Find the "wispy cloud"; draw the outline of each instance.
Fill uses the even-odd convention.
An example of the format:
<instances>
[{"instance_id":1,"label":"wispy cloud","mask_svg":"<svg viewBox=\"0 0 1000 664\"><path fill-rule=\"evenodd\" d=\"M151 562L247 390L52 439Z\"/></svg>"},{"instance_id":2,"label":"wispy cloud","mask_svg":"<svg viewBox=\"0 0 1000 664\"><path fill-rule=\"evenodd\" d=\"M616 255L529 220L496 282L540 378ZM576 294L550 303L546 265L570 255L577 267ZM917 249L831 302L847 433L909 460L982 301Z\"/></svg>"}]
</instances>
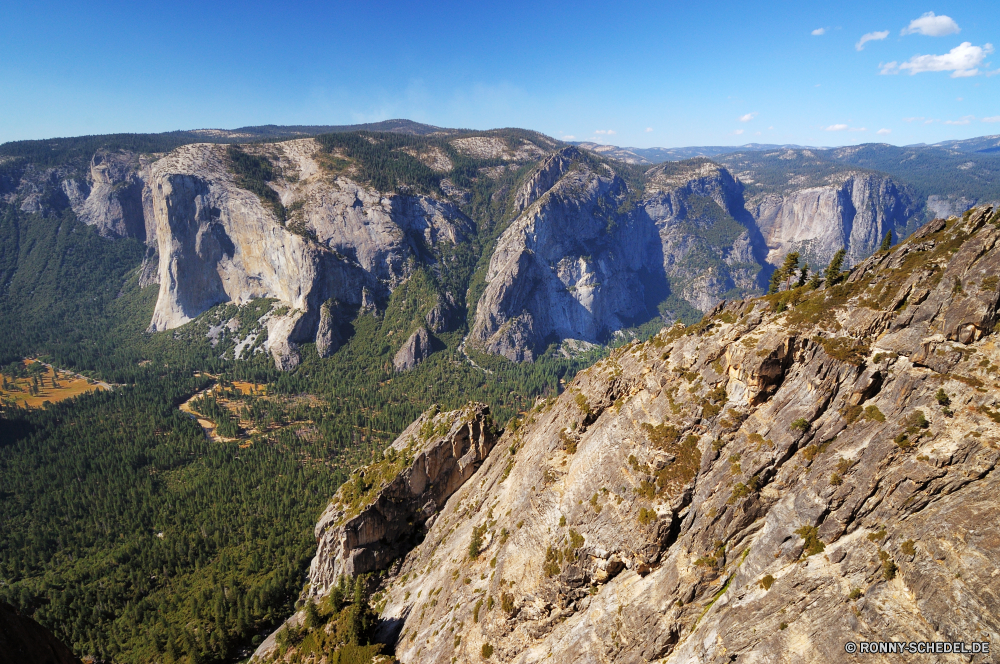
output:
<instances>
[{"instance_id":1,"label":"wispy cloud","mask_svg":"<svg viewBox=\"0 0 1000 664\"><path fill-rule=\"evenodd\" d=\"M744 130L742 129L737 129L732 132L733 135L742 135L744 132Z\"/></svg>"},{"instance_id":2,"label":"wispy cloud","mask_svg":"<svg viewBox=\"0 0 1000 664\"><path fill-rule=\"evenodd\" d=\"M993 45L988 43L981 47L973 45L969 42L964 42L947 53L942 55L920 55L914 56L909 60L900 64L895 61L880 65L880 73L884 75L889 74L896 74L906 70L912 75L919 73L950 71L953 78L974 76L980 73L979 67L983 65L986 56L994 51Z\"/></svg>"},{"instance_id":3,"label":"wispy cloud","mask_svg":"<svg viewBox=\"0 0 1000 664\"><path fill-rule=\"evenodd\" d=\"M886 128L882 128L877 131L878 136L879 135L887 135L891 134L891 130Z\"/></svg>"},{"instance_id":4,"label":"wispy cloud","mask_svg":"<svg viewBox=\"0 0 1000 664\"><path fill-rule=\"evenodd\" d=\"M573 135L563 135L562 138L562 140L574 140L576 137Z\"/></svg>"},{"instance_id":5,"label":"wispy cloud","mask_svg":"<svg viewBox=\"0 0 1000 664\"><path fill-rule=\"evenodd\" d=\"M855 47L857 51L862 51L866 43L870 41L878 41L886 39L889 34L889 30L873 32L864 34L856 44Z\"/></svg>"},{"instance_id":6,"label":"wispy cloud","mask_svg":"<svg viewBox=\"0 0 1000 664\"><path fill-rule=\"evenodd\" d=\"M975 119L975 117L971 115L967 115L957 120L948 120L944 121L944 124L949 125L967 125L971 123L971 121Z\"/></svg>"},{"instance_id":7,"label":"wispy cloud","mask_svg":"<svg viewBox=\"0 0 1000 664\"><path fill-rule=\"evenodd\" d=\"M991 123L1000 122L1000 116L989 116L991 117L986 117L982 118L982 122Z\"/></svg>"},{"instance_id":8,"label":"wispy cloud","mask_svg":"<svg viewBox=\"0 0 1000 664\"><path fill-rule=\"evenodd\" d=\"M754 119L758 114L757 112L753 112L740 116L739 121L742 122L748 122Z\"/></svg>"},{"instance_id":9,"label":"wispy cloud","mask_svg":"<svg viewBox=\"0 0 1000 664\"><path fill-rule=\"evenodd\" d=\"M811 31L811 35L816 36L820 36L826 33L826 28L822 27L818 28Z\"/></svg>"},{"instance_id":10,"label":"wispy cloud","mask_svg":"<svg viewBox=\"0 0 1000 664\"><path fill-rule=\"evenodd\" d=\"M603 135L612 135L616 134L616 130L595 130L594 134Z\"/></svg>"},{"instance_id":11,"label":"wispy cloud","mask_svg":"<svg viewBox=\"0 0 1000 664\"><path fill-rule=\"evenodd\" d=\"M647 127L645 130L645 132L649 133L654 131L652 127Z\"/></svg>"},{"instance_id":12,"label":"wispy cloud","mask_svg":"<svg viewBox=\"0 0 1000 664\"><path fill-rule=\"evenodd\" d=\"M901 35L916 34L920 34L928 36L943 36L960 33L960 28L952 18L944 15L937 16L932 12L928 12L910 22L909 26L901 31Z\"/></svg>"},{"instance_id":13,"label":"wispy cloud","mask_svg":"<svg viewBox=\"0 0 1000 664\"><path fill-rule=\"evenodd\" d=\"M825 131L843 131L849 129L849 126L846 124L834 124L824 128Z\"/></svg>"}]
</instances>

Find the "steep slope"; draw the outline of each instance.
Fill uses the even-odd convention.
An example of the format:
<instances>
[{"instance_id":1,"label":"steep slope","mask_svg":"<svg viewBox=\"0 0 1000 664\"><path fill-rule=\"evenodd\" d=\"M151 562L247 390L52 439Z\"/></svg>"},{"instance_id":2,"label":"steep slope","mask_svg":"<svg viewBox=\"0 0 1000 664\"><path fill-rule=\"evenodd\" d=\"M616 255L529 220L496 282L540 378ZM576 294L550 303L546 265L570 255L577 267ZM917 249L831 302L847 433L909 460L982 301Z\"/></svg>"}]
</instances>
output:
<instances>
[{"instance_id":1,"label":"steep slope","mask_svg":"<svg viewBox=\"0 0 1000 664\"><path fill-rule=\"evenodd\" d=\"M490 260L485 291L478 303L469 341L486 352L503 355L515 361L533 360L550 343L570 339L601 344L618 330L664 315L670 321L695 309L709 309L726 294L755 292L760 266L752 245L758 234L743 208L740 187L726 171L705 160L657 166L628 184L610 165L595 161L571 146L548 158L515 198L524 209L502 235Z\"/></svg>"},{"instance_id":2,"label":"steep slope","mask_svg":"<svg viewBox=\"0 0 1000 664\"><path fill-rule=\"evenodd\" d=\"M993 641L1000 637L997 569L1000 545L988 525L1000 517L995 469L1000 454L1000 416L995 391L1000 354L992 335L999 314L1000 217L981 207L961 217L931 222L898 247L871 257L838 282L813 291L805 287L719 308L697 326L666 329L645 344L630 344L578 376L558 399L540 403L504 433L481 468L447 502L422 541L384 583L383 621L400 629L395 655L403 662L502 661L522 662L853 661L844 651L846 641Z\"/></svg>"}]
</instances>

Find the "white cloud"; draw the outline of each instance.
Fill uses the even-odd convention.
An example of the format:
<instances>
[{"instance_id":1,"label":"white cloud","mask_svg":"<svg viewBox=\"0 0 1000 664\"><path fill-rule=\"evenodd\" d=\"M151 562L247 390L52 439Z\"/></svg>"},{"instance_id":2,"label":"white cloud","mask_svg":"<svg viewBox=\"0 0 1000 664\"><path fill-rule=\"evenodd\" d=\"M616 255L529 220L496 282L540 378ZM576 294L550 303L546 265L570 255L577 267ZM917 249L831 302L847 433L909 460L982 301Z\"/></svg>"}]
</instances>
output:
<instances>
[{"instance_id":1,"label":"white cloud","mask_svg":"<svg viewBox=\"0 0 1000 664\"><path fill-rule=\"evenodd\" d=\"M757 112L751 112L753 113L748 113L744 115L740 116L739 121L742 122L748 122L754 119L758 114Z\"/></svg>"},{"instance_id":2,"label":"white cloud","mask_svg":"<svg viewBox=\"0 0 1000 664\"><path fill-rule=\"evenodd\" d=\"M744 133L744 130L742 129L738 129L732 132L735 135L740 135Z\"/></svg>"},{"instance_id":3,"label":"white cloud","mask_svg":"<svg viewBox=\"0 0 1000 664\"><path fill-rule=\"evenodd\" d=\"M774 128L773 126L769 126L768 129L769 130L773 130Z\"/></svg>"},{"instance_id":4,"label":"white cloud","mask_svg":"<svg viewBox=\"0 0 1000 664\"><path fill-rule=\"evenodd\" d=\"M846 124L835 124L824 128L825 131L841 131L846 130L850 127Z\"/></svg>"},{"instance_id":5,"label":"white cloud","mask_svg":"<svg viewBox=\"0 0 1000 664\"><path fill-rule=\"evenodd\" d=\"M982 122L992 123L996 122L1000 122L1000 116L993 116L989 117L986 117L982 118Z\"/></svg>"},{"instance_id":6,"label":"white cloud","mask_svg":"<svg viewBox=\"0 0 1000 664\"><path fill-rule=\"evenodd\" d=\"M943 36L960 33L960 28L952 18L944 15L937 16L932 12L927 12L917 19L910 22L909 26L901 31L901 35L914 34L920 34L928 36Z\"/></svg>"},{"instance_id":7,"label":"white cloud","mask_svg":"<svg viewBox=\"0 0 1000 664\"><path fill-rule=\"evenodd\" d=\"M572 135L563 135L562 138L564 140L574 140L576 136Z\"/></svg>"},{"instance_id":8,"label":"white cloud","mask_svg":"<svg viewBox=\"0 0 1000 664\"><path fill-rule=\"evenodd\" d=\"M972 123L970 122L976 118L972 115L968 115L963 117L958 120L946 120L943 124L950 125L966 125Z\"/></svg>"},{"instance_id":9,"label":"white cloud","mask_svg":"<svg viewBox=\"0 0 1000 664\"><path fill-rule=\"evenodd\" d=\"M616 134L616 130L595 130L594 134L605 135L612 135Z\"/></svg>"},{"instance_id":10,"label":"white cloud","mask_svg":"<svg viewBox=\"0 0 1000 664\"><path fill-rule=\"evenodd\" d=\"M907 118L903 118L903 121L908 123L913 122L918 120L922 120L925 118L921 117L905 117Z\"/></svg>"},{"instance_id":11,"label":"white cloud","mask_svg":"<svg viewBox=\"0 0 1000 664\"><path fill-rule=\"evenodd\" d=\"M816 36L820 36L826 33L826 28L820 28L814 29L811 33L811 35Z\"/></svg>"},{"instance_id":12,"label":"white cloud","mask_svg":"<svg viewBox=\"0 0 1000 664\"><path fill-rule=\"evenodd\" d=\"M963 97L957 97L956 100L959 101L963 101Z\"/></svg>"},{"instance_id":13,"label":"white cloud","mask_svg":"<svg viewBox=\"0 0 1000 664\"><path fill-rule=\"evenodd\" d=\"M757 131L756 133L755 131L755 135L759 136L763 133L761 131Z\"/></svg>"},{"instance_id":14,"label":"white cloud","mask_svg":"<svg viewBox=\"0 0 1000 664\"><path fill-rule=\"evenodd\" d=\"M979 69L988 54L995 50L989 42L982 47L974 46L969 42L964 42L947 53L942 55L918 55L901 64L894 61L880 66L880 74L896 74L907 69L911 75L926 72L935 72L950 71L953 78L974 76L980 73Z\"/></svg>"},{"instance_id":15,"label":"white cloud","mask_svg":"<svg viewBox=\"0 0 1000 664\"><path fill-rule=\"evenodd\" d=\"M889 135L891 132L891 130L886 128L882 128L877 131L878 136L879 135Z\"/></svg>"},{"instance_id":16,"label":"white cloud","mask_svg":"<svg viewBox=\"0 0 1000 664\"><path fill-rule=\"evenodd\" d=\"M864 34L856 44L855 47L857 51L862 51L864 47L864 44L870 41L877 41L886 39L889 34L889 30L884 31L872 32Z\"/></svg>"},{"instance_id":17,"label":"white cloud","mask_svg":"<svg viewBox=\"0 0 1000 664\"><path fill-rule=\"evenodd\" d=\"M652 127L647 127L645 130L645 132L649 133L654 131Z\"/></svg>"}]
</instances>

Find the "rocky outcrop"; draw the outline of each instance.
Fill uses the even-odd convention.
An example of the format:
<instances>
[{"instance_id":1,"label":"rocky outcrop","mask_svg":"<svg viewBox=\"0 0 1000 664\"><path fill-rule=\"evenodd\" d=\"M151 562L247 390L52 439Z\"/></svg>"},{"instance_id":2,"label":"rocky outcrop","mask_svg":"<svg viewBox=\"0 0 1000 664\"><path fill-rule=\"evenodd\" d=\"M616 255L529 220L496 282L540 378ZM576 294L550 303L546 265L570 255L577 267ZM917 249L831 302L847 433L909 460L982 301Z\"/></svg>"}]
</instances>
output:
<instances>
[{"instance_id":1,"label":"rocky outcrop","mask_svg":"<svg viewBox=\"0 0 1000 664\"><path fill-rule=\"evenodd\" d=\"M316 529L318 547L309 572L309 595L315 597L325 596L341 575L353 576L387 568L391 563L411 549L417 537L429 526L448 498L472 476L492 449L496 440L496 431L487 405L471 403L463 409L439 413L435 407L413 422L386 451L382 461L357 471L339 491L321 517Z\"/></svg>"},{"instance_id":2,"label":"rocky outcrop","mask_svg":"<svg viewBox=\"0 0 1000 664\"><path fill-rule=\"evenodd\" d=\"M429 357L432 352L432 339L426 327L422 326L415 331L411 335L398 351L393 359L394 369L398 372L412 369Z\"/></svg>"},{"instance_id":3,"label":"rocky outcrop","mask_svg":"<svg viewBox=\"0 0 1000 664\"><path fill-rule=\"evenodd\" d=\"M447 500L473 475L493 448L498 435L487 405L471 402L463 408L442 413L434 406L405 429L377 462L357 470L338 491L316 525L317 551L309 569L309 582L302 596L305 601L319 601L331 593L338 580L388 569L419 542ZM262 642L250 660L257 662L270 661L277 650L276 630ZM285 626L299 628L305 621L305 611L299 611L284 622Z\"/></svg>"},{"instance_id":4,"label":"rocky outcrop","mask_svg":"<svg viewBox=\"0 0 1000 664\"><path fill-rule=\"evenodd\" d=\"M754 245L763 246L742 203L741 188L727 171L705 160L656 167L646 174L645 193L633 209L626 201L637 194L608 166L595 167L581 157L577 148L568 148L544 161L514 197L525 209L500 238L489 264L486 290L478 302L470 341L485 352L502 355L514 361L530 361L551 342L572 339L598 344L625 326L645 322L662 314L657 307L673 294L694 308L711 309L728 291L754 292L758 286L759 258Z\"/></svg>"},{"instance_id":5,"label":"rocky outcrop","mask_svg":"<svg viewBox=\"0 0 1000 664\"><path fill-rule=\"evenodd\" d=\"M869 173L848 173L837 176L837 181L828 185L795 190L791 193L766 195L751 209L767 245L767 261L774 265L780 265L785 255L791 251L798 251L815 267L824 267L836 251L845 247L849 264L863 260L877 249L886 233L891 231L895 242L907 235L908 227L919 207L906 189L887 176Z\"/></svg>"},{"instance_id":6,"label":"rocky outcrop","mask_svg":"<svg viewBox=\"0 0 1000 664\"><path fill-rule=\"evenodd\" d=\"M11 605L0 602L0 661L19 664L79 664L80 660L48 630L29 617L20 615Z\"/></svg>"},{"instance_id":7,"label":"rocky outcrop","mask_svg":"<svg viewBox=\"0 0 1000 664\"><path fill-rule=\"evenodd\" d=\"M338 350L342 342L334 315L335 303L327 302L322 305L320 315L320 319L316 335L316 347L318 355L322 358L328 357Z\"/></svg>"},{"instance_id":8,"label":"rocky outcrop","mask_svg":"<svg viewBox=\"0 0 1000 664\"><path fill-rule=\"evenodd\" d=\"M843 284L812 291L807 286L770 299L730 302L697 326L668 328L646 343L628 345L579 375L557 399L539 403L504 434L480 469L448 500L423 539L385 581L384 620L402 624L394 655L403 662L473 661L489 651L494 662L855 661L843 644L876 641L996 641L1000 636L1000 544L988 525L1000 518L996 466L1000 458L1000 410L995 391L1000 352L993 339L1000 297L1000 227L989 207L958 218L931 223L909 240L858 265ZM915 661L935 661L932 655L913 655Z\"/></svg>"},{"instance_id":9,"label":"rocky outcrop","mask_svg":"<svg viewBox=\"0 0 1000 664\"><path fill-rule=\"evenodd\" d=\"M132 237L144 242L154 239L153 216L150 212L151 199L145 187L151 159L127 152L116 152L98 151L92 158L90 166L90 191L85 201L78 205L74 205L74 210L81 221L96 226L100 233L107 237Z\"/></svg>"}]
</instances>

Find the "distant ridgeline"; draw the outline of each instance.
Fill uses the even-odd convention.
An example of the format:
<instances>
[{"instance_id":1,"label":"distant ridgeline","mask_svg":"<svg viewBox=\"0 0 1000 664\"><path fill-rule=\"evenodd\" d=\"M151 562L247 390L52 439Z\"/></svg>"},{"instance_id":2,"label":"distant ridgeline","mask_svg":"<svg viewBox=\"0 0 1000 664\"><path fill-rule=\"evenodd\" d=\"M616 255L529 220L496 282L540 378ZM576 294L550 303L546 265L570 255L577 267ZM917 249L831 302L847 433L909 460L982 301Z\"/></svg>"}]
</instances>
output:
<instances>
[{"instance_id":1,"label":"distant ridgeline","mask_svg":"<svg viewBox=\"0 0 1000 664\"><path fill-rule=\"evenodd\" d=\"M115 386L32 410L8 408L0 421L0 598L39 621L80 655L134 662L226 661L243 656L292 609L315 544L311 525L353 468L376 457L415 417L435 403L450 410L472 399L489 404L498 423L506 422L619 345L651 335L673 321L694 322L722 301L764 293L775 270L794 251L817 273L842 249L846 267L876 251L888 232L895 243L935 211L995 195L991 155L969 156L935 181L936 151L894 171L886 159L758 153L632 165L525 130L466 131L395 121L347 127L261 127L82 137L8 143L0 151L0 367L32 358ZM6 386L21 396L36 389L11 369ZM211 421L215 439L208 439L194 415Z\"/></svg>"}]
</instances>

